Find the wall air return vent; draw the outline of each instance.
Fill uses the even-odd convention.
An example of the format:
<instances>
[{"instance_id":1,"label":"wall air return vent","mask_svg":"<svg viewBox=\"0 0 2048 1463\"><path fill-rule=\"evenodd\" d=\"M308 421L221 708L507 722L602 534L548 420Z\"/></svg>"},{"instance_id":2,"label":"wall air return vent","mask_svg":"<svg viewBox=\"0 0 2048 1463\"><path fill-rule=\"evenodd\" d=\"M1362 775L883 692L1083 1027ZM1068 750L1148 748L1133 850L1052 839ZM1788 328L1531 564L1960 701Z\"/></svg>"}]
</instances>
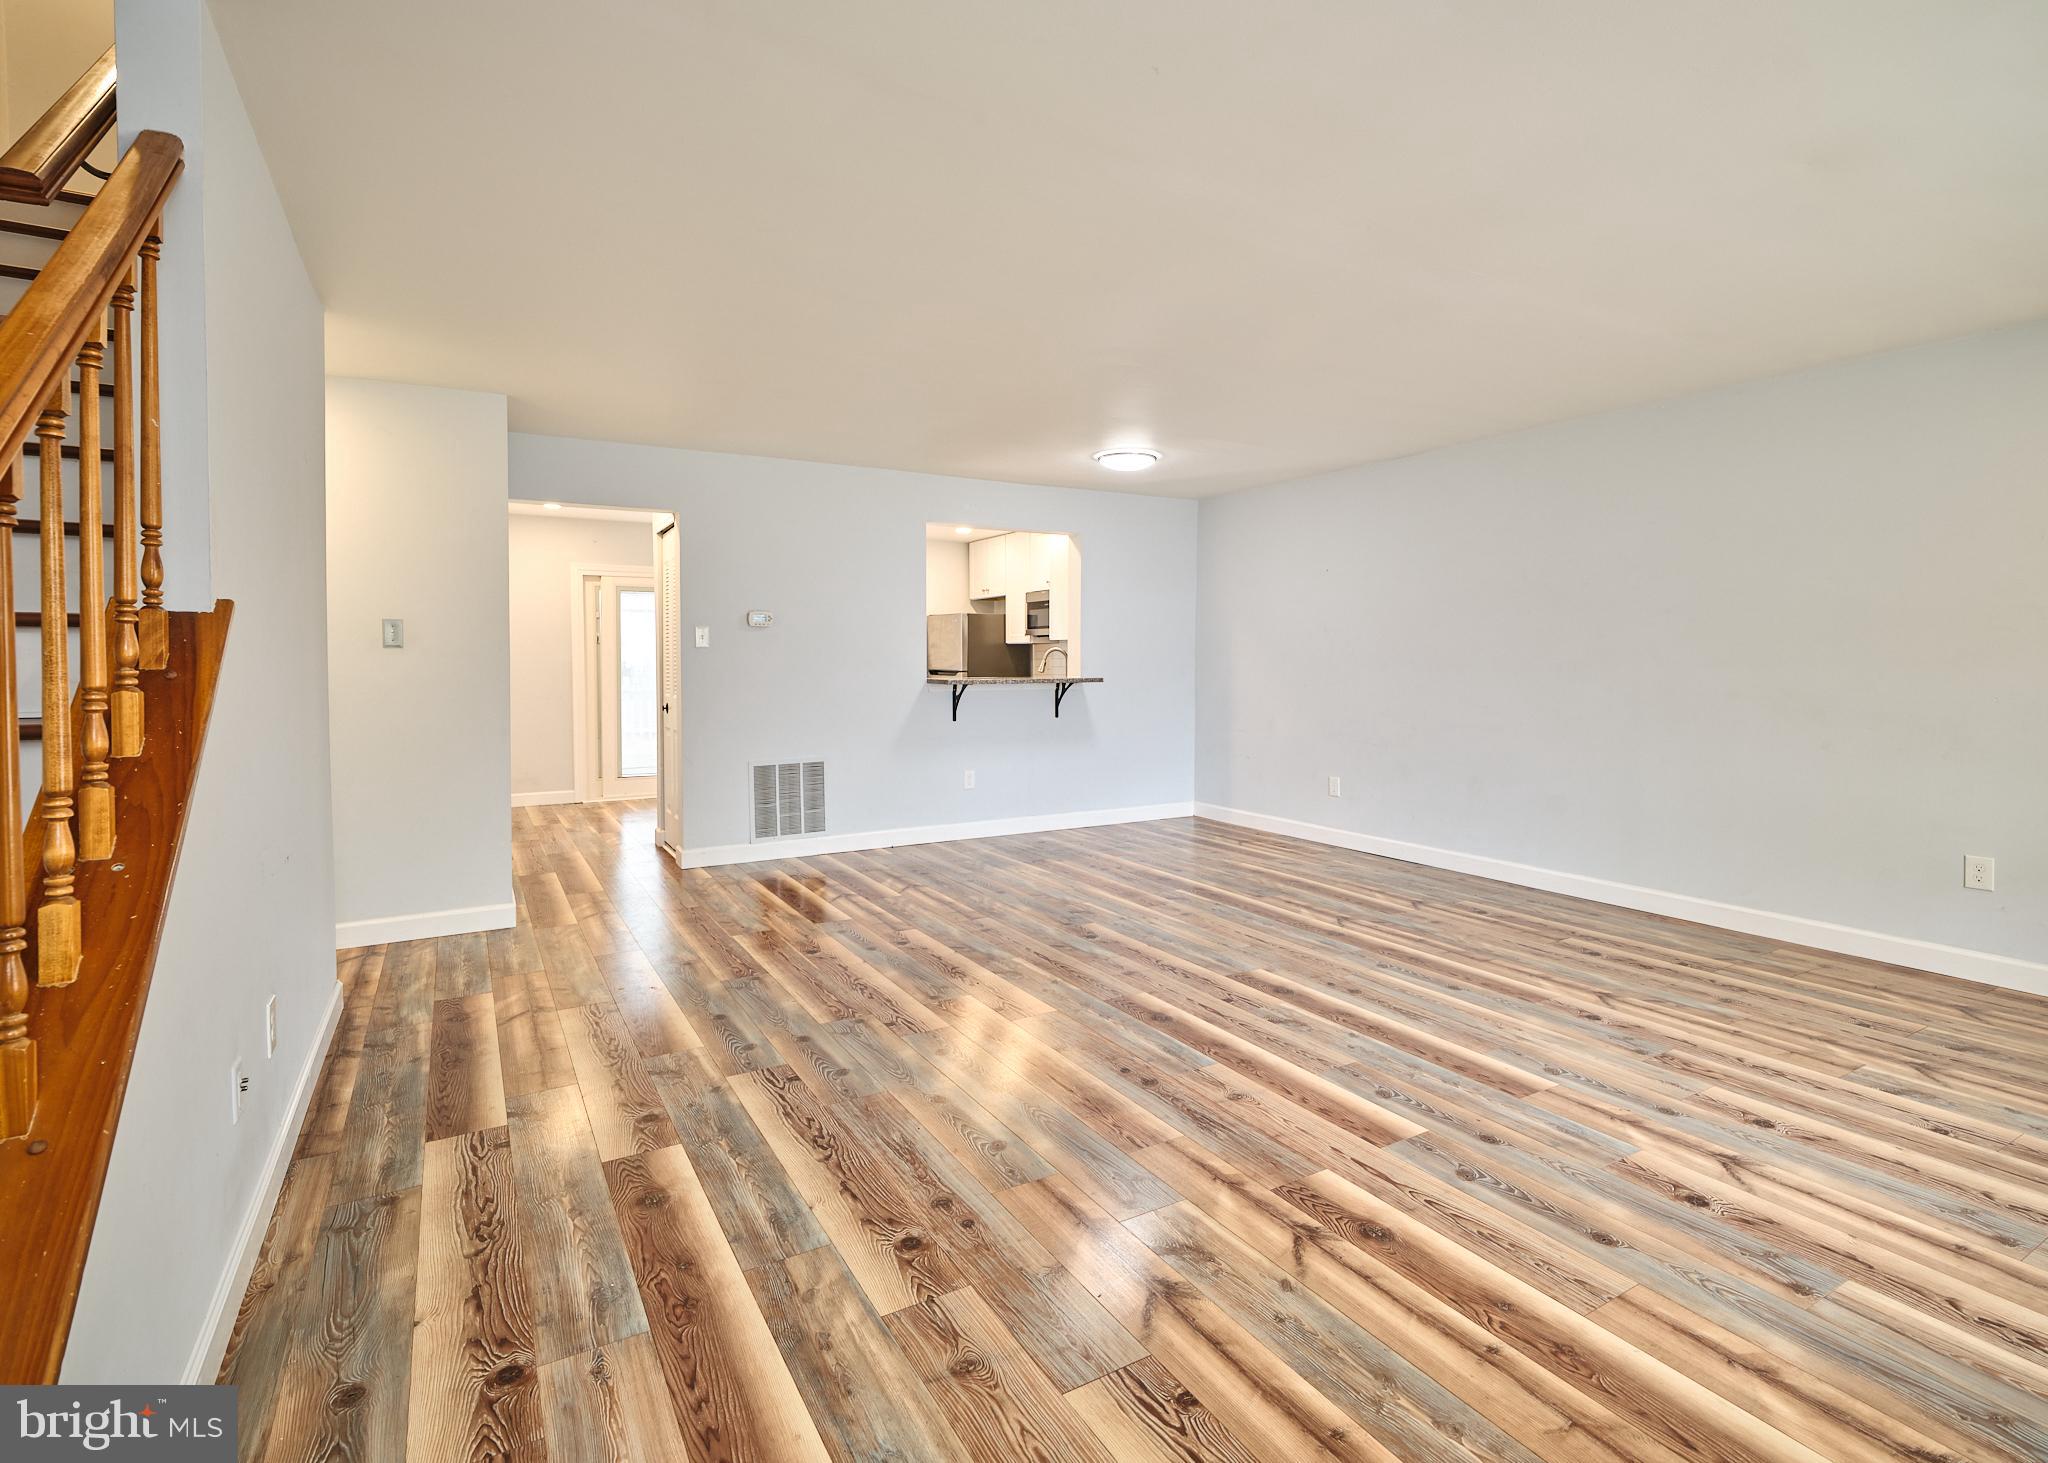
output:
<instances>
[{"instance_id":1,"label":"wall air return vent","mask_svg":"<svg viewBox=\"0 0 2048 1463\"><path fill-rule=\"evenodd\" d=\"M751 794L753 841L825 832L825 767L822 761L757 764L751 770Z\"/></svg>"}]
</instances>

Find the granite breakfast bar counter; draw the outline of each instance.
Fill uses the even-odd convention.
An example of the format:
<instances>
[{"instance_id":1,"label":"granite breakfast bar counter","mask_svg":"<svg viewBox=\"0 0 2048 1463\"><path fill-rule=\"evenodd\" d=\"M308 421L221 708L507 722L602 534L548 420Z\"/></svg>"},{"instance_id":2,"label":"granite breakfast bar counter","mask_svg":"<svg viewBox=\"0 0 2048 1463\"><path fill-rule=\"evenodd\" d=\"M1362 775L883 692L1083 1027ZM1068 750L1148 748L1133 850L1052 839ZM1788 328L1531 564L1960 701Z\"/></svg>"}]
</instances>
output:
<instances>
[{"instance_id":1,"label":"granite breakfast bar counter","mask_svg":"<svg viewBox=\"0 0 2048 1463\"><path fill-rule=\"evenodd\" d=\"M952 719L957 722L960 700L969 686L986 685L1052 685L1054 689L1053 714L1058 718L1065 695L1075 685L1103 682L1101 676L1023 676L928 675L925 683L951 686Z\"/></svg>"}]
</instances>

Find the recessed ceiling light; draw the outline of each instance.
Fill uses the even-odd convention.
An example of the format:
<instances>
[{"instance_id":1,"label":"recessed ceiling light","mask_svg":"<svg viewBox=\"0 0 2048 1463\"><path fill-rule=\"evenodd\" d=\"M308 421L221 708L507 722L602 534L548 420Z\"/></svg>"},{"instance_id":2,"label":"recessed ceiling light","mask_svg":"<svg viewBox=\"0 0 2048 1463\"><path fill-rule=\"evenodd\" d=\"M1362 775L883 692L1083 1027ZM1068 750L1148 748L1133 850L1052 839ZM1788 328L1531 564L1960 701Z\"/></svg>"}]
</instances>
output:
<instances>
[{"instance_id":1,"label":"recessed ceiling light","mask_svg":"<svg viewBox=\"0 0 2048 1463\"><path fill-rule=\"evenodd\" d=\"M1112 449L1093 453L1093 461L1110 470L1126 472L1139 471L1152 467L1161 459L1158 452L1146 449Z\"/></svg>"},{"instance_id":2,"label":"recessed ceiling light","mask_svg":"<svg viewBox=\"0 0 2048 1463\"><path fill-rule=\"evenodd\" d=\"M958 525L955 530L957 534L965 536L970 535L974 532L972 526L962 525Z\"/></svg>"},{"instance_id":3,"label":"recessed ceiling light","mask_svg":"<svg viewBox=\"0 0 2048 1463\"><path fill-rule=\"evenodd\" d=\"M547 502L543 504L544 509L551 511L560 511L562 508L562 504L558 502Z\"/></svg>"}]
</instances>

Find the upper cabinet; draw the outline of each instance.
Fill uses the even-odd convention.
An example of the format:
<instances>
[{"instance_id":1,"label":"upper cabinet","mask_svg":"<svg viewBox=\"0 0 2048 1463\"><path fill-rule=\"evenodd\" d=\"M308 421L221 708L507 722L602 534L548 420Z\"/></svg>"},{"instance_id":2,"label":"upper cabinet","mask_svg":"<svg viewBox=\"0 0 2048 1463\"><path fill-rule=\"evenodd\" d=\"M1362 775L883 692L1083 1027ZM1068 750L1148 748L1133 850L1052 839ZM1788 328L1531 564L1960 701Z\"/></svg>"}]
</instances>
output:
<instances>
[{"instance_id":1,"label":"upper cabinet","mask_svg":"<svg viewBox=\"0 0 2048 1463\"><path fill-rule=\"evenodd\" d=\"M983 599L1027 594L1034 591L1052 591L1065 573L1072 546L1068 535L1016 531L977 540L968 545L969 599Z\"/></svg>"},{"instance_id":2,"label":"upper cabinet","mask_svg":"<svg viewBox=\"0 0 2048 1463\"><path fill-rule=\"evenodd\" d=\"M1009 593L1015 534L1002 534L973 541L968 546L968 598L973 599L995 598Z\"/></svg>"},{"instance_id":3,"label":"upper cabinet","mask_svg":"<svg viewBox=\"0 0 2048 1463\"><path fill-rule=\"evenodd\" d=\"M1050 611L1047 638L1053 642L1070 643L1078 639L1080 586L1079 556L1069 537L1063 534L1039 535L1045 542L1043 557Z\"/></svg>"},{"instance_id":4,"label":"upper cabinet","mask_svg":"<svg viewBox=\"0 0 2048 1463\"><path fill-rule=\"evenodd\" d=\"M1038 533L1018 536L1029 540L1026 552L1027 566L1024 587L1026 591L1051 591L1064 571L1064 563L1068 550L1068 537L1063 534Z\"/></svg>"}]
</instances>

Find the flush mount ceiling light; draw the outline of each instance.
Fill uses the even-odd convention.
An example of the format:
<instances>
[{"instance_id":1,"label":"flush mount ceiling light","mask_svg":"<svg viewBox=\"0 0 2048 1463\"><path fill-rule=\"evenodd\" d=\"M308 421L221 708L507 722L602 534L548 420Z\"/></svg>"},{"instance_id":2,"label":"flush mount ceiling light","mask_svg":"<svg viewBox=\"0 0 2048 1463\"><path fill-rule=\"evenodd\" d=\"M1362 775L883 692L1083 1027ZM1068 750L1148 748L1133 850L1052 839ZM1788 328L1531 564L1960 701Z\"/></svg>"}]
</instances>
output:
<instances>
[{"instance_id":1,"label":"flush mount ceiling light","mask_svg":"<svg viewBox=\"0 0 2048 1463\"><path fill-rule=\"evenodd\" d=\"M558 502L547 502L542 505L547 511L561 511L563 505Z\"/></svg>"},{"instance_id":2,"label":"flush mount ceiling light","mask_svg":"<svg viewBox=\"0 0 2048 1463\"><path fill-rule=\"evenodd\" d=\"M1111 449L1093 453L1093 460L1105 468L1115 471L1128 472L1139 471L1150 468L1160 460L1159 452L1146 449Z\"/></svg>"},{"instance_id":3,"label":"flush mount ceiling light","mask_svg":"<svg viewBox=\"0 0 2048 1463\"><path fill-rule=\"evenodd\" d=\"M971 535L974 531L971 526L963 525L956 526L955 532L960 535L965 536Z\"/></svg>"}]
</instances>

